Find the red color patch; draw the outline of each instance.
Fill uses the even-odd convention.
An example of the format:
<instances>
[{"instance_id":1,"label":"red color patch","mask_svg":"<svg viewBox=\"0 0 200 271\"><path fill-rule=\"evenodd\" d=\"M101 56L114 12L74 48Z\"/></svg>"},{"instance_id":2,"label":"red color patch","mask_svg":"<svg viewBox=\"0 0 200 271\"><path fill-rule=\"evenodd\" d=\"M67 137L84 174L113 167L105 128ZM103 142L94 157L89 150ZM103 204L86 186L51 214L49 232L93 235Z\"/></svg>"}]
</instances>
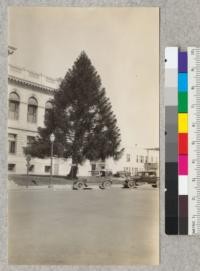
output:
<instances>
[{"instance_id":1,"label":"red color patch","mask_svg":"<svg viewBox=\"0 0 200 271\"><path fill-rule=\"evenodd\" d=\"M186 133L179 133L178 136L178 153L181 154L188 154L188 134Z\"/></svg>"}]
</instances>

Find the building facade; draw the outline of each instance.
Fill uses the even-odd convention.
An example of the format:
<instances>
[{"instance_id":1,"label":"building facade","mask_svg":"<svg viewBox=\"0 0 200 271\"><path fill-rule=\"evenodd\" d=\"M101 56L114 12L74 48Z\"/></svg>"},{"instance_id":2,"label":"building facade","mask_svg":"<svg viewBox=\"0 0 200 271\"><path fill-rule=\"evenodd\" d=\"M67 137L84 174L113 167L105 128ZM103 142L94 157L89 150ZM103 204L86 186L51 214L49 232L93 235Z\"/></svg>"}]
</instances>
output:
<instances>
[{"instance_id":1,"label":"building facade","mask_svg":"<svg viewBox=\"0 0 200 271\"><path fill-rule=\"evenodd\" d=\"M25 174L27 171L27 162L23 150L33 139L37 134L37 129L44 126L44 120L45 112L51 108L51 99L53 98L54 92L57 88L59 84L59 80L54 79L35 72L24 69L13 65L9 65L8 74L8 173ZM29 170L30 174L35 174L48 175L50 172L50 159L42 159L32 158L30 162L30 166ZM53 169L53 173L56 175L64 175L67 169L66 160L54 158Z\"/></svg>"},{"instance_id":2,"label":"building facade","mask_svg":"<svg viewBox=\"0 0 200 271\"><path fill-rule=\"evenodd\" d=\"M57 88L59 87L60 80L56 79L13 65L9 65L8 70L8 174L26 174L27 170L27 162L24 153L24 147L28 146L38 133L38 127L44 127L45 112L51 109L51 101ZM112 158L108 159L104 162L100 161L92 162L87 161L79 167L78 175L86 176L95 170L107 169L115 173L119 171L124 171L128 172L132 175L134 175L139 171L150 169L158 170L159 153L157 149L146 149L136 146L134 147L126 148L123 155L120 160L114 161ZM46 159L32 158L30 162L29 173L39 175L50 175L50 158ZM69 173L71 166L71 159L65 159L53 157L53 167L52 169L53 175L59 175L64 176Z\"/></svg>"},{"instance_id":3,"label":"building facade","mask_svg":"<svg viewBox=\"0 0 200 271\"><path fill-rule=\"evenodd\" d=\"M152 170L156 171L158 177L159 175L159 152L158 148L143 148L136 145L134 146L125 148L124 152L120 160L116 161L112 159L108 159L107 164L108 169L115 173L119 171L123 171L128 173L129 175L133 176L137 174L137 172L141 171Z\"/></svg>"}]
</instances>

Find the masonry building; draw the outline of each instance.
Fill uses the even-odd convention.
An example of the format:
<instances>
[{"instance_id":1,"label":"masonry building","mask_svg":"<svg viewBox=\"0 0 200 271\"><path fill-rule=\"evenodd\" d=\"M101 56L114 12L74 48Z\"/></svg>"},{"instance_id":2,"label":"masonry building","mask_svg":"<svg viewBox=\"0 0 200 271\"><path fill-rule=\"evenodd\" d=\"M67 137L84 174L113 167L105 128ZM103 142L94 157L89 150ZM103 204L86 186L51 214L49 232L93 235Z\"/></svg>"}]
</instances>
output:
<instances>
[{"instance_id":1,"label":"masonry building","mask_svg":"<svg viewBox=\"0 0 200 271\"><path fill-rule=\"evenodd\" d=\"M23 150L34 138L37 134L37 129L44 126L44 122L45 112L51 108L51 99L53 98L54 92L57 88L59 84L59 80L22 68L13 65L9 65L8 74L8 172L11 173L23 174L27 172L26 159ZM31 158L29 171L33 174L50 174L50 159L45 159ZM65 174L66 170L66 160L55 158L53 171L55 175Z\"/></svg>"}]
</instances>

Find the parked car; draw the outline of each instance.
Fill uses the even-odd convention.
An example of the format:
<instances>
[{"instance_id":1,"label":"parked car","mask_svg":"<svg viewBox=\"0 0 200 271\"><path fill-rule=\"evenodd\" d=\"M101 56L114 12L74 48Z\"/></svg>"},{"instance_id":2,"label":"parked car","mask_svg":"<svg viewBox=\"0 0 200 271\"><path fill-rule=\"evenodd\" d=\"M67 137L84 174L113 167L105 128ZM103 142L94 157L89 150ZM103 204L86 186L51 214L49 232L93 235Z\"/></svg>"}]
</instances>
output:
<instances>
[{"instance_id":1,"label":"parked car","mask_svg":"<svg viewBox=\"0 0 200 271\"><path fill-rule=\"evenodd\" d=\"M98 184L100 189L107 189L111 187L112 183L112 172L110 171L104 170L100 170L98 171L94 171L96 172L91 171L91 176L89 177L88 178L90 178L90 182ZM87 178L82 178L78 178L80 179L74 181L73 184L73 189L80 190L88 187L88 185Z\"/></svg>"},{"instance_id":2,"label":"parked car","mask_svg":"<svg viewBox=\"0 0 200 271\"><path fill-rule=\"evenodd\" d=\"M121 177L122 178L130 177L131 175L131 173L126 171L118 171L112 176L119 178Z\"/></svg>"},{"instance_id":3,"label":"parked car","mask_svg":"<svg viewBox=\"0 0 200 271\"><path fill-rule=\"evenodd\" d=\"M159 178L157 176L156 171L150 170L148 171L144 171L138 172L135 176L131 177L132 181L136 183L135 184L136 186L140 184L147 183L152 185L152 187L158 187L159 185Z\"/></svg>"},{"instance_id":4,"label":"parked car","mask_svg":"<svg viewBox=\"0 0 200 271\"><path fill-rule=\"evenodd\" d=\"M151 170L152 171L143 171L139 172L134 176L130 176L124 175L123 177L123 173L120 177L115 176L117 175L112 175L112 172L107 170L101 170L97 171L94 171L96 172L91 171L91 177L79 178L73 182L73 189L80 190L88 187L88 179L90 183L94 183L98 185L100 189L107 189L111 187L113 183L121 184L125 188L135 188L139 185L141 184L148 183L152 185L154 187L158 187L158 183L159 179L156 175L156 172Z\"/></svg>"}]
</instances>

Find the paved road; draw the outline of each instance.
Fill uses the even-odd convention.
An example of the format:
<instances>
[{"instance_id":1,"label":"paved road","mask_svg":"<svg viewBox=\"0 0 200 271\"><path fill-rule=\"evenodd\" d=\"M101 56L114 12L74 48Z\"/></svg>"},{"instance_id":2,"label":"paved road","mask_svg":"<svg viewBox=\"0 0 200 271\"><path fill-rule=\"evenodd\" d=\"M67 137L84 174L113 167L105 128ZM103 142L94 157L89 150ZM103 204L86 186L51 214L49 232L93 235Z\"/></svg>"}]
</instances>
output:
<instances>
[{"instance_id":1,"label":"paved road","mask_svg":"<svg viewBox=\"0 0 200 271\"><path fill-rule=\"evenodd\" d=\"M9 190L9 263L14 264L84 264L89 264L93 265L104 264L112 265L151 264L157 264L159 256L159 194L158 189L142 188L132 190L115 188L105 191L95 189L82 191L64 190L30 190L26 189L22 190Z\"/></svg>"}]
</instances>

